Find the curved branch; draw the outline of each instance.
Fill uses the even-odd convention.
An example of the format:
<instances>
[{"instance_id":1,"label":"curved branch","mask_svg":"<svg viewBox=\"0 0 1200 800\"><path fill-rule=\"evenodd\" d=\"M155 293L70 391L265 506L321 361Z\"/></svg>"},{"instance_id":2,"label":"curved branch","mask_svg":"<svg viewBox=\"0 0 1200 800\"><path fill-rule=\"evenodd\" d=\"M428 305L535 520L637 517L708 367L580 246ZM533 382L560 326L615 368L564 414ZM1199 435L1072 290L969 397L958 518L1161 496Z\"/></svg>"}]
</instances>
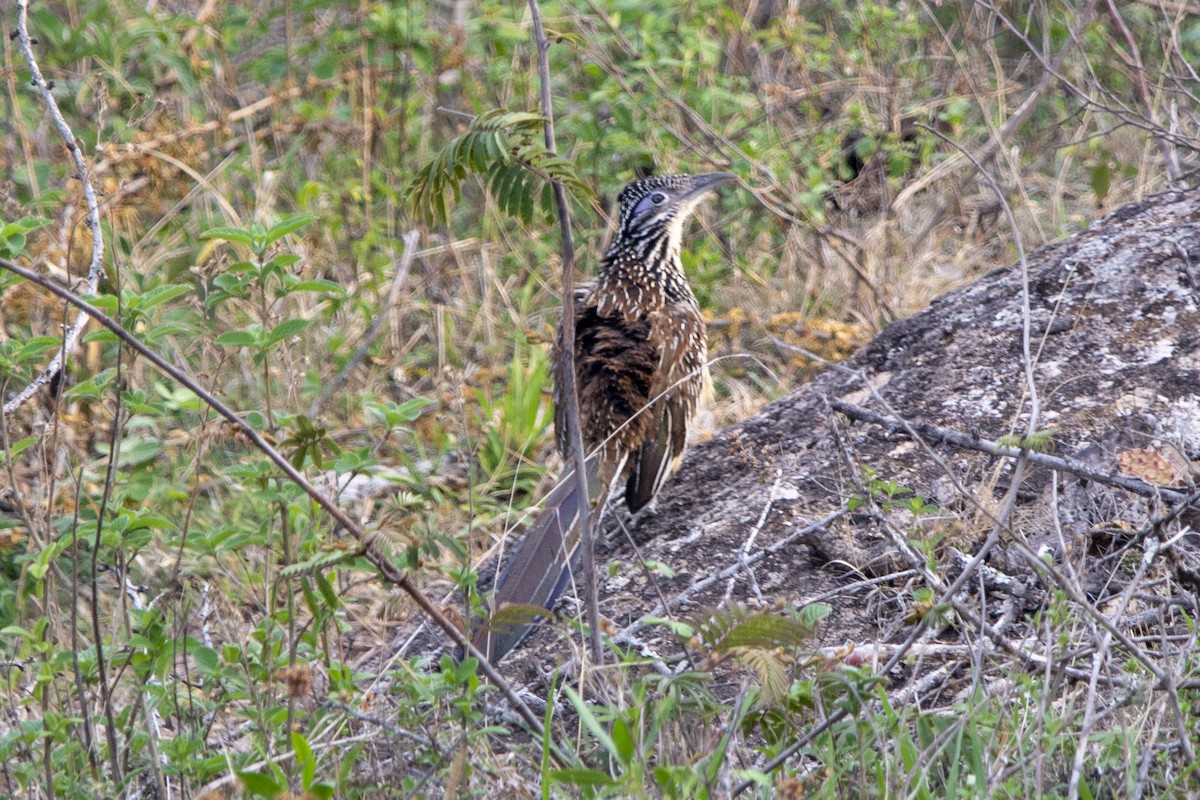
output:
<instances>
[{"instance_id":1,"label":"curved branch","mask_svg":"<svg viewBox=\"0 0 1200 800\"><path fill-rule=\"evenodd\" d=\"M71 129L63 116L33 55L31 38L28 31L28 18L29 0L17 0L18 16L16 35L18 46L30 70L32 85L36 88L71 156L76 171L73 176L81 182L87 207L86 224L92 234L92 254L86 281L86 294L96 294L103 267L104 248L97 196L88 176L88 166ZM67 355L74 350L88 318L87 314L81 311L64 334L62 345L51 361L34 380L2 406L3 415L12 413L36 394L39 389L50 382L64 369Z\"/></svg>"}]
</instances>

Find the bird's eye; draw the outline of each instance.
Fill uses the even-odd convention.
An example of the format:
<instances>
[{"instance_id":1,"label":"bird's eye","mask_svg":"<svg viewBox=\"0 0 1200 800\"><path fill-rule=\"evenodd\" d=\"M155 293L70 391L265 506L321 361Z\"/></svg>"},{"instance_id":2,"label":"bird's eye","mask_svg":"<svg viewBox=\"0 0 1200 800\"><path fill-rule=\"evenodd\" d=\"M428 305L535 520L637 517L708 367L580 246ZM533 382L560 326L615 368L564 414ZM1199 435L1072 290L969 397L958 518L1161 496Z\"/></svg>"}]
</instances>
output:
<instances>
[{"instance_id":1,"label":"bird's eye","mask_svg":"<svg viewBox=\"0 0 1200 800\"><path fill-rule=\"evenodd\" d=\"M650 198L652 203L657 206L661 205L666 202L667 198L666 195L660 192L656 192Z\"/></svg>"}]
</instances>

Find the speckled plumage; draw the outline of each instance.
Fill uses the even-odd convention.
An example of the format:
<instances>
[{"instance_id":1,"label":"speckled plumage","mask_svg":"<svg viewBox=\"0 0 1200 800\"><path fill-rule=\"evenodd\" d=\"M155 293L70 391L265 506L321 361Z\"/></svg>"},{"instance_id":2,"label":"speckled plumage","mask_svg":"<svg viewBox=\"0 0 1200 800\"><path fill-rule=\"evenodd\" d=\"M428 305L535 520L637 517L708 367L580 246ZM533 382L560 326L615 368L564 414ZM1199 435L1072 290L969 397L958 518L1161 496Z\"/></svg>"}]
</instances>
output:
<instances>
[{"instance_id":1,"label":"speckled plumage","mask_svg":"<svg viewBox=\"0 0 1200 800\"><path fill-rule=\"evenodd\" d=\"M567 583L571 558L578 540L577 524L581 503L601 503L618 477L626 482L625 501L631 510L639 510L656 494L684 451L687 430L706 379L706 327L679 258L684 223L707 193L736 177L726 172L693 176L658 176L632 182L620 193L618 226L595 280L579 287L575 294L575 358L581 432L588 459L587 497L581 499L573 478L561 484L546 499L545 506L499 580L493 598L494 610L512 604L552 608ZM497 619L495 613L475 641L494 661L520 643L531 623ZM562 346L563 332L559 327L555 356L556 433L564 457L569 451L562 377L570 362Z\"/></svg>"},{"instance_id":2,"label":"speckled plumage","mask_svg":"<svg viewBox=\"0 0 1200 800\"><path fill-rule=\"evenodd\" d=\"M625 501L634 512L646 504L657 492L685 447L686 432L705 381L706 326L679 259L683 225L706 193L733 176L721 173L697 176L659 176L636 181L621 191L618 229L601 264L597 278L576 291L576 372L584 446L589 453L599 451L599 474L605 487L621 472L626 479ZM560 450L567 455L565 404L556 392L556 424ZM559 330L555 369L561 374L567 367Z\"/></svg>"}]
</instances>

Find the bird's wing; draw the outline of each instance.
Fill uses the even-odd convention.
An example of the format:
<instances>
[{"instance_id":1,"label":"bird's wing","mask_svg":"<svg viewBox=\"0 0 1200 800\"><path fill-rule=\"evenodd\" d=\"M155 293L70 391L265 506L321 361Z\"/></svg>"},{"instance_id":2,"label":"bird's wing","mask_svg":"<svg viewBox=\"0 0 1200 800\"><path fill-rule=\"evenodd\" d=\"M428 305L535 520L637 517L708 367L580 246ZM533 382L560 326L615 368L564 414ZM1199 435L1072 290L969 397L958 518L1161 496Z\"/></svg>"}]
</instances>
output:
<instances>
[{"instance_id":1,"label":"bird's wing","mask_svg":"<svg viewBox=\"0 0 1200 800\"><path fill-rule=\"evenodd\" d=\"M703 370L705 359L703 319L690 313L667 316L670 334L657 337L663 343L658 380L653 384L648 411L651 416L650 434L641 444L631 461L625 496L626 502L631 511L637 511L649 502L677 467L686 445L687 428L696 407L700 388L703 384Z\"/></svg>"},{"instance_id":2,"label":"bird's wing","mask_svg":"<svg viewBox=\"0 0 1200 800\"><path fill-rule=\"evenodd\" d=\"M606 485L618 474L617 463L647 437L653 423L645 410L660 367L659 353L651 341L651 322L637 315L603 314L595 304L581 303L576 307L575 372L584 445L590 455L599 453L598 472ZM555 425L561 453L567 457L570 448L566 439L566 399L561 393L568 364L563 352L560 332L556 348Z\"/></svg>"},{"instance_id":3,"label":"bird's wing","mask_svg":"<svg viewBox=\"0 0 1200 800\"><path fill-rule=\"evenodd\" d=\"M676 467L686 442L687 410L678 397L662 404L655 435L643 442L632 459L626 486L625 501L631 511L637 512L652 499Z\"/></svg>"}]
</instances>

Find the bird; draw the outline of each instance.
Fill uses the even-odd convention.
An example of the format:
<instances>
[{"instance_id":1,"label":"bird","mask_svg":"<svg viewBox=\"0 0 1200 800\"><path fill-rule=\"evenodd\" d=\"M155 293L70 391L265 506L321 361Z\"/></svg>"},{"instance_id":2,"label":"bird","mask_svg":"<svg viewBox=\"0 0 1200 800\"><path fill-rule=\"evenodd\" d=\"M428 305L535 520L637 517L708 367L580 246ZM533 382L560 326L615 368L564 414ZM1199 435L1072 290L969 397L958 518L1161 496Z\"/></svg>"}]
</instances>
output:
<instances>
[{"instance_id":1,"label":"bird","mask_svg":"<svg viewBox=\"0 0 1200 800\"><path fill-rule=\"evenodd\" d=\"M580 426L585 454L586 496L581 494L573 473L549 493L517 551L495 583L489 619L474 636L473 643L494 664L522 642L539 617L526 611L504 615L506 606L553 608L569 581L583 502L597 508L624 481L624 501L632 513L649 503L682 459L688 427L708 379L706 325L680 260L684 225L703 199L719 186L738 179L730 172L689 175L652 176L633 181L619 193L617 226L594 280L580 285L574 293L574 362ZM556 446L566 459L571 450L564 391L571 361L564 347L564 331L560 323L553 348Z\"/></svg>"}]
</instances>

